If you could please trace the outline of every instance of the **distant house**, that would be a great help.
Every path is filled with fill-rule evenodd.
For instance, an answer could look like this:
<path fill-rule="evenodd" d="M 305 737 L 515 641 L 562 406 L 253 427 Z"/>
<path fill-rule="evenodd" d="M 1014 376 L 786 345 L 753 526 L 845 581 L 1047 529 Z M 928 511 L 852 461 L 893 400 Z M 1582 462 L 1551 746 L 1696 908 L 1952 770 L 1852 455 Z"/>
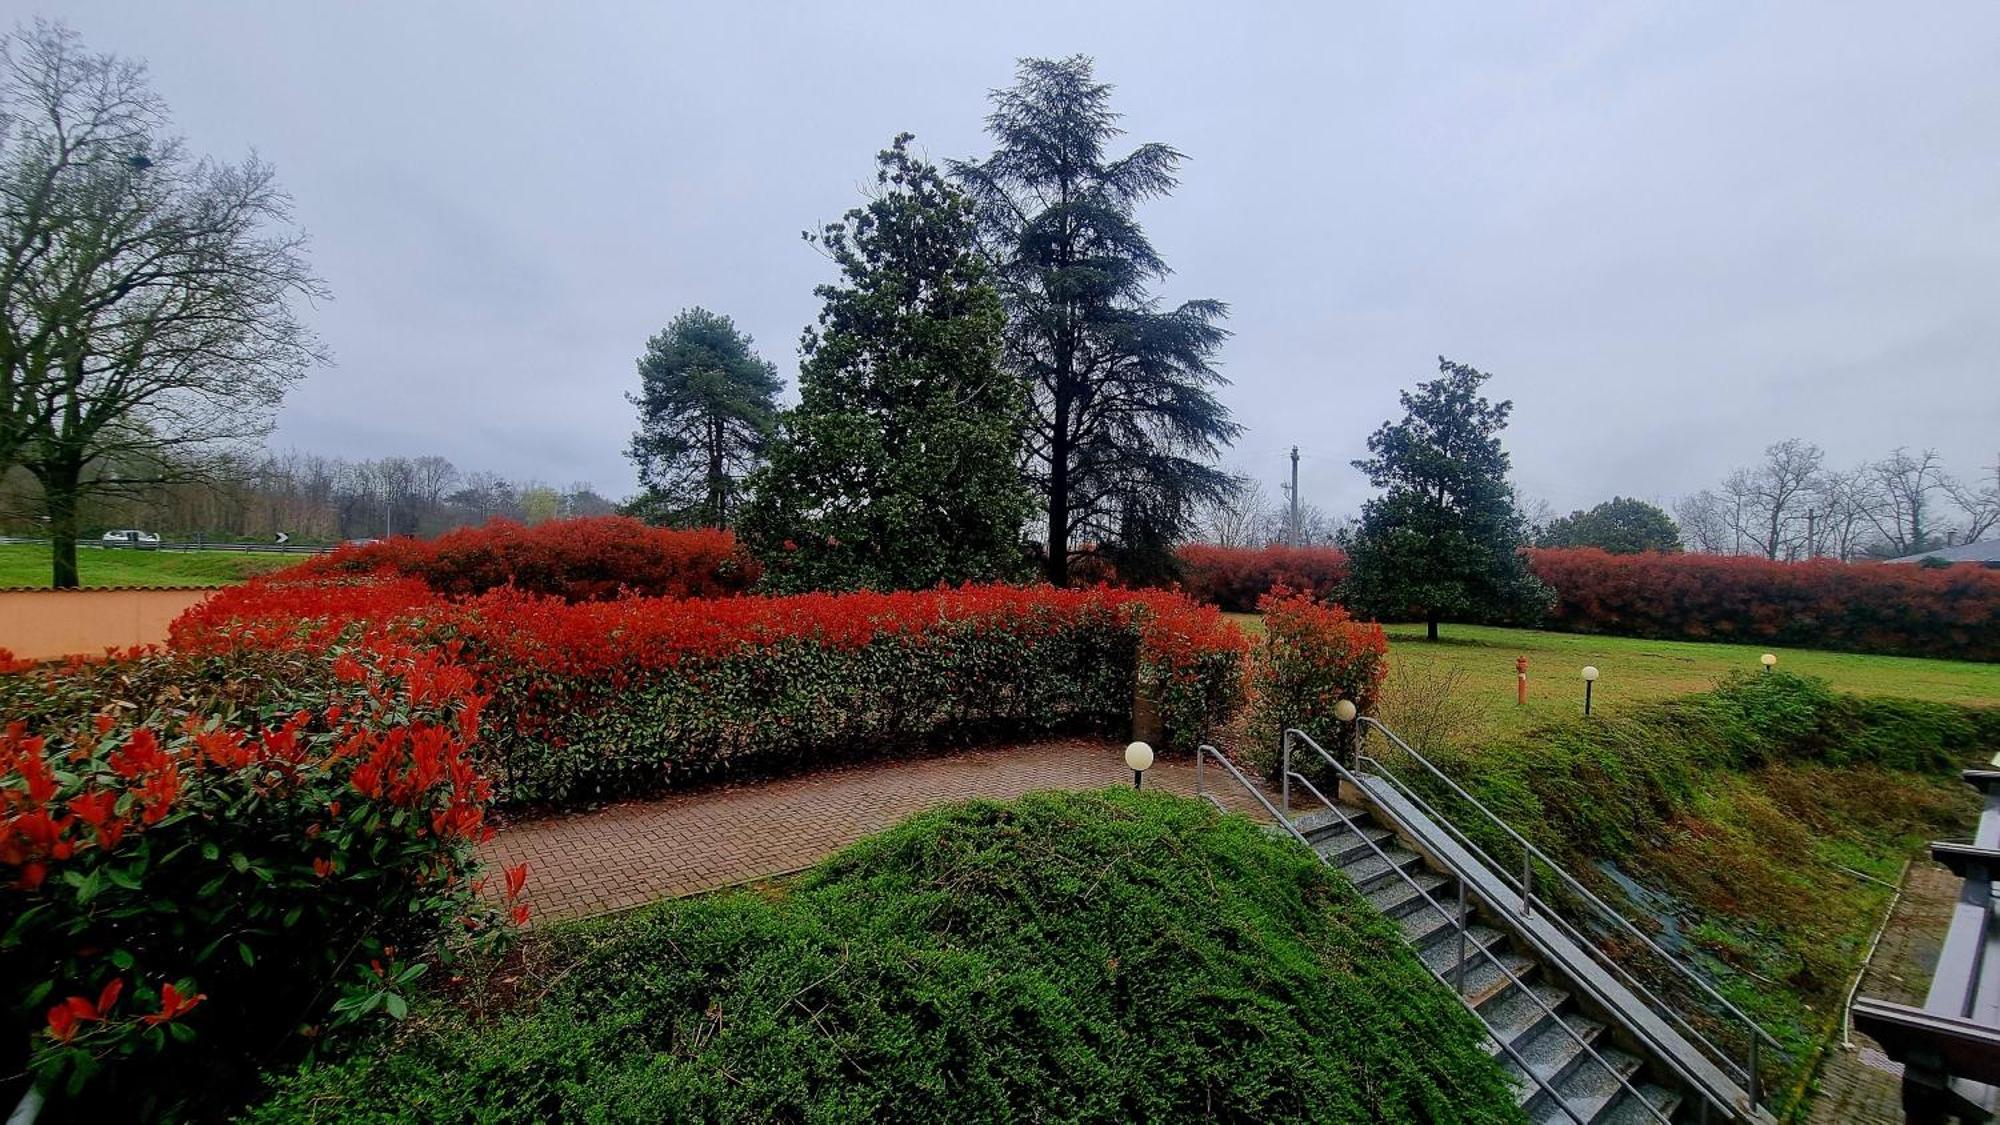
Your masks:
<path fill-rule="evenodd" d="M 1888 564 L 1914 564 L 1934 560 L 1944 563 L 1971 562 L 1994 568 L 2000 568 L 2000 540 L 1989 540 L 1968 544 L 1941 548 L 1931 551 L 1883 561 Z"/>

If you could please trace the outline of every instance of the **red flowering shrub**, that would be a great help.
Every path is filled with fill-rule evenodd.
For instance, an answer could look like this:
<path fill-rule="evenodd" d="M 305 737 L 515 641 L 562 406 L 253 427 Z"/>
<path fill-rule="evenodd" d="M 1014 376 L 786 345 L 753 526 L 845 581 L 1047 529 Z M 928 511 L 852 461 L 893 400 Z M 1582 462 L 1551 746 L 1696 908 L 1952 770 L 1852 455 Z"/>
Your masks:
<path fill-rule="evenodd" d="M 1330 600 L 1347 576 L 1347 555 L 1335 547 L 1300 547 L 1230 548 L 1191 543 L 1178 549 L 1175 555 L 1182 571 L 1181 586 L 1190 597 L 1229 612 L 1253 612 L 1260 598 L 1281 587 L 1320 600 Z"/>
<path fill-rule="evenodd" d="M 1343 607 L 1319 603 L 1310 595 L 1278 589 L 1258 600 L 1266 631 L 1250 655 L 1250 758 L 1272 773 L 1278 772 L 1282 732 L 1289 728 L 1301 729 L 1333 753 L 1341 729 L 1332 709 L 1341 699 L 1352 700 L 1362 715 L 1374 712 L 1387 671 L 1388 640 L 1378 623 L 1354 621 Z M 1312 776 L 1318 763 L 1308 760 L 1299 770 Z"/>
<path fill-rule="evenodd" d="M 674 530 L 651 527 L 628 517 L 605 516 L 549 521 L 529 527 L 498 518 L 479 528 L 460 528 L 428 541 L 403 536 L 364 546 L 345 547 L 282 572 L 288 578 L 352 575 L 393 575 L 416 579 L 443 595 L 470 595 L 505 586 L 575 602 L 611 599 L 627 592 L 652 597 L 705 598 L 729 596 L 746 590 L 760 574 L 756 563 L 727 530 Z"/>
<path fill-rule="evenodd" d="M 0 876 L 0 978 L 14 1022 L 0 1065 L 31 1072 L 45 1092 L 74 1099 L 66 1117 L 194 1116 L 185 1100 L 231 1088 L 287 1042 L 302 1052 L 299 1028 L 404 1009 L 403 990 L 424 972 L 447 920 L 493 935 L 505 927 L 474 902 L 473 844 L 484 835 L 489 784 L 471 764 L 483 701 L 455 653 L 360 636 L 333 650 L 253 648 L 225 656 L 149 655 L 0 676 Z M 107 1067 L 111 1081 L 85 1084 Z"/>
<path fill-rule="evenodd" d="M 1548 623 L 1557 629 L 1658 638 L 1750 642 L 1881 653 L 1991 661 L 2000 659 L 2000 572 L 1967 565 L 1933 569 L 1903 565 L 1855 564 L 1826 560 L 1790 563 L 1755 558 L 1673 554 L 1612 555 L 1597 549 L 1540 549 L 1527 552 L 1531 569 L 1560 596 Z"/>
<path fill-rule="evenodd" d="M 338 589 L 267 580 L 219 595 L 175 625 L 174 644 L 186 650 L 214 651 L 286 643 L 319 644 L 366 621 L 404 636 L 453 643 L 490 700 L 481 757 L 508 801 L 541 804 L 603 800 L 745 771 L 783 769 L 943 740 L 1022 735 L 1061 729 L 1111 729 L 1128 718 L 1138 683 L 1159 702 L 1173 743 L 1188 746 L 1239 700 L 1242 636 L 1216 612 L 1169 593 L 990 586 L 916 592 L 821 594 L 712 600 L 632 599 L 574 605 L 504 589 L 471 599 L 410 602 L 407 588 L 350 583 Z"/>

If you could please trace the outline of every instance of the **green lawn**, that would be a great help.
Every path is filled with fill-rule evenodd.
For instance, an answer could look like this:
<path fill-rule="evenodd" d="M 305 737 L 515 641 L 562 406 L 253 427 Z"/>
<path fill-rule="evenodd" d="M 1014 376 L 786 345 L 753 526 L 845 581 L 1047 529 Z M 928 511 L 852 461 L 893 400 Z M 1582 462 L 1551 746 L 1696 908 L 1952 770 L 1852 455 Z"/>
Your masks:
<path fill-rule="evenodd" d="M 1460 738 L 1513 734 L 1558 717 L 1580 713 L 1583 695 L 1580 668 L 1594 664 L 1602 674 L 1594 689 L 1593 710 L 1615 714 L 1634 704 L 1704 690 L 1733 670 L 1755 671 L 1762 652 L 1776 653 L 1781 668 L 1827 680 L 1841 692 L 2000 707 L 2000 664 L 1982 663 L 1714 643 L 1661 641 L 1464 625 L 1444 625 L 1439 642 L 1426 642 L 1422 625 L 1389 625 L 1391 685 L 1382 713 L 1388 725 L 1429 726 L 1460 731 Z M 1529 659 L 1529 704 L 1515 705 L 1515 657 Z M 1231 616 L 1252 633 L 1261 632 L 1261 618 L 1239 613 Z"/>
<path fill-rule="evenodd" d="M 83 586 L 171 586 L 233 583 L 302 561 L 304 556 L 264 552 L 187 552 L 167 550 L 104 549 L 80 544 L 77 556 Z M 0 587 L 47 587 L 52 573 L 51 551 L 47 546 L 35 544 L 0 544 Z"/>

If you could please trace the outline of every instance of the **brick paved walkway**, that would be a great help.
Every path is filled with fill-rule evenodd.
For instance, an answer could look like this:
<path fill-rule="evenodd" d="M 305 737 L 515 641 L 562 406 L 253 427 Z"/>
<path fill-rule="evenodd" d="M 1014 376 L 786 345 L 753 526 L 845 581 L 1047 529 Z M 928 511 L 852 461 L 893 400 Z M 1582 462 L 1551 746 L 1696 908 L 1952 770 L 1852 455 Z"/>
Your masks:
<path fill-rule="evenodd" d="M 1923 1005 L 1961 882 L 1940 865 L 1925 861 L 1911 864 L 1900 900 L 1863 979 L 1860 994 L 1916 1006 Z M 1883 1054 L 1878 1043 L 1857 1031 L 1853 1036 L 1854 1051 L 1834 1045 L 1819 1070 L 1817 1095 L 1810 1106 L 1808 1121 L 1828 1125 L 1900 1125 L 1905 1120 L 1900 1101 L 1901 1066 Z"/>
<path fill-rule="evenodd" d="M 938 804 L 980 797 L 1005 799 L 1038 790 L 1077 790 L 1129 784 L 1132 776 L 1122 761 L 1123 744 L 1089 740 L 1062 740 L 860 765 L 761 783 L 750 783 L 651 801 L 625 803 L 582 814 L 524 822 L 503 828 L 482 850 L 482 860 L 495 864 L 530 863 L 528 894 L 538 919 L 553 920 L 591 915 L 802 869 L 854 841 Z M 1192 795 L 1194 770 L 1191 760 L 1160 760 L 1147 772 L 1146 787 Z M 1232 810 L 1261 813 L 1253 799 L 1211 768 L 1209 782 Z"/>

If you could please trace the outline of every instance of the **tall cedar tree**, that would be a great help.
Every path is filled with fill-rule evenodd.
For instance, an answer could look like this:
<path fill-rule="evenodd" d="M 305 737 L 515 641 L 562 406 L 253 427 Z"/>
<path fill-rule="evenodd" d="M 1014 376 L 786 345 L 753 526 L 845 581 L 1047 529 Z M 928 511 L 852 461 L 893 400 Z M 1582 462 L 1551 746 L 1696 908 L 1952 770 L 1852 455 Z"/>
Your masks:
<path fill-rule="evenodd" d="M 639 409 L 640 426 L 627 449 L 645 489 L 636 506 L 649 521 L 682 526 L 727 527 L 744 478 L 758 463 L 777 422 L 776 396 L 783 385 L 774 365 L 753 353 L 751 337 L 739 332 L 730 318 L 697 307 L 680 313 L 665 330 L 651 338 L 638 364 L 642 393 L 627 398 Z"/>
<path fill-rule="evenodd" d="M 1004 311 L 979 251 L 973 206 L 935 167 L 911 155 L 905 133 L 877 157 L 879 189 L 867 204 L 824 228 L 817 239 L 841 271 L 842 283 L 816 289 L 824 304 L 816 325 L 803 333 L 800 405 L 783 416 L 769 464 L 755 476 L 741 531 L 766 565 L 766 582 L 775 589 L 911 588 L 1016 577 L 1024 562 L 1019 536 L 1032 505 L 1018 466 L 1024 406 L 1019 386 L 999 369 Z"/>
<path fill-rule="evenodd" d="M 1448 616 L 1535 618 L 1548 609 L 1550 592 L 1529 573 L 1519 552 L 1526 531 L 1507 480 L 1511 460 L 1498 439 L 1512 408 L 1511 402 L 1491 403 L 1478 393 L 1489 375 L 1439 357 L 1441 377 L 1399 396 L 1407 415 L 1400 423 L 1384 423 L 1367 441 L 1373 457 L 1353 462 L 1384 494 L 1367 502 L 1350 549 L 1349 601 L 1381 618 L 1421 617 L 1435 641 L 1440 618 Z"/>
<path fill-rule="evenodd" d="M 1060 60 L 1023 60 L 1014 87 L 994 92 L 987 124 L 997 148 L 984 162 L 954 162 L 953 172 L 975 200 L 1008 314 L 1006 364 L 1029 391 L 1031 407 L 1024 465 L 1045 509 L 1047 578 L 1066 585 L 1072 556 L 1093 540 L 1119 552 L 1121 569 L 1152 570 L 1170 545 L 1186 536 L 1194 509 L 1232 494 L 1238 482 L 1209 463 L 1241 430 L 1210 390 L 1227 384 L 1210 363 L 1228 333 L 1220 325 L 1228 310 L 1220 301 L 1195 299 L 1163 312 L 1149 288 L 1170 273 L 1134 218 L 1135 204 L 1170 192 L 1183 154 L 1164 144 L 1144 144 L 1115 159 L 1105 150 L 1122 132 L 1110 107 L 1111 86 L 1093 81 L 1091 59 L 1076 56 Z"/>

